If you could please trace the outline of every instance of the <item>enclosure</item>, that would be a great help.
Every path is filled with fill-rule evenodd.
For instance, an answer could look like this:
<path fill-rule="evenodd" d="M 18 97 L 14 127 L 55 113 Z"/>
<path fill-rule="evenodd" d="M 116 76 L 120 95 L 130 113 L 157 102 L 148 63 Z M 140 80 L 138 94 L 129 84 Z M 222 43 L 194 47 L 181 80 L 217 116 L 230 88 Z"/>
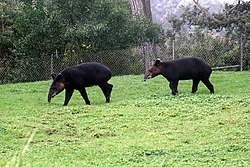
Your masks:
<path fill-rule="evenodd" d="M 200 5 L 198 0 L 193 0 L 195 6 L 187 6 L 181 9 L 183 13 L 177 17 L 174 12 L 166 18 L 160 13 L 160 17 L 169 23 L 168 27 L 153 23 L 151 9 L 166 8 L 161 4 L 162 0 L 154 1 L 155 7 L 151 7 L 149 0 L 116 0 L 88 1 L 76 0 L 72 1 L 52 0 L 5 0 L 0 2 L 0 116 L 0 166 L 12 167 L 27 166 L 41 167 L 54 166 L 82 166 L 86 167 L 105 166 L 143 166 L 147 167 L 156 166 L 229 166 L 250 166 L 250 76 L 250 54 L 249 25 L 250 3 L 243 1 L 230 5 L 222 5 L 220 13 L 211 13 Z M 105 103 L 105 98 L 99 87 L 88 87 L 87 92 L 92 105 L 86 105 L 79 92 L 75 91 L 67 107 L 63 107 L 64 92 L 58 95 L 48 104 L 48 93 L 51 83 L 51 74 L 58 73 L 67 67 L 85 62 L 99 62 L 109 67 L 113 73 L 110 82 L 113 86 L 110 103 Z M 201 81 L 197 93 L 191 93 L 192 85 L 192 80 L 179 81 L 178 95 L 172 96 L 168 81 L 163 76 L 158 76 L 144 83 L 143 74 L 159 57 L 163 62 L 184 57 L 198 57 L 210 64 L 213 69 L 210 79 L 216 92 L 212 95 Z M 171 5 L 181 6 L 176 3 Z"/>

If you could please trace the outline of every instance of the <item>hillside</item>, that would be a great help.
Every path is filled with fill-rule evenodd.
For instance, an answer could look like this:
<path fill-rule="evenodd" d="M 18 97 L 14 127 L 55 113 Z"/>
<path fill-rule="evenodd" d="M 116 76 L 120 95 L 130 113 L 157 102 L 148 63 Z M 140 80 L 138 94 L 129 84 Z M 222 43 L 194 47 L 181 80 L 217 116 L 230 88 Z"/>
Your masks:
<path fill-rule="evenodd" d="M 170 15 L 177 15 L 177 16 L 181 15 L 183 10 L 182 7 L 185 6 L 193 6 L 194 4 L 195 3 L 191 0 L 153 0 L 155 1 L 151 1 L 151 8 L 153 20 L 156 23 L 162 24 L 164 28 L 165 27 L 168 27 L 167 19 L 166 18 Z M 200 0 L 200 3 L 203 7 L 208 8 L 209 8 L 211 12 L 217 12 L 223 9 L 223 3 L 218 0 Z"/>

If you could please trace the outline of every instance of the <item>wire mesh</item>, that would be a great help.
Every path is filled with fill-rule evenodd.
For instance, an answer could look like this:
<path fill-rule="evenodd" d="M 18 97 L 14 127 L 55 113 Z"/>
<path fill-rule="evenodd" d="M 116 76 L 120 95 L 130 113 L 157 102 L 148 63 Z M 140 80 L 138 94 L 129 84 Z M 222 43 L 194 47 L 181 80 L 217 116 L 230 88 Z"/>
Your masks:
<path fill-rule="evenodd" d="M 226 41 L 225 39 L 211 40 L 207 39 L 198 42 L 191 39 L 174 39 L 176 40 L 158 44 L 145 43 L 137 47 L 133 47 L 119 50 L 105 50 L 93 53 L 86 53 L 80 56 L 73 54 L 61 54 L 59 53 L 51 55 L 38 57 L 30 57 L 11 59 L 2 59 L 0 65 L 0 84 L 10 83 L 39 81 L 51 79 L 50 78 L 51 73 L 58 73 L 62 70 L 67 67 L 86 62 L 98 62 L 108 66 L 111 70 L 113 76 L 118 75 L 130 75 L 141 74 L 152 65 L 155 59 L 159 58 L 163 61 L 168 61 L 173 59 L 177 59 L 185 57 L 199 57 L 203 59 L 213 67 L 234 67 L 233 70 L 239 70 L 240 62 L 242 58 L 241 55 L 240 44 L 236 42 Z"/>

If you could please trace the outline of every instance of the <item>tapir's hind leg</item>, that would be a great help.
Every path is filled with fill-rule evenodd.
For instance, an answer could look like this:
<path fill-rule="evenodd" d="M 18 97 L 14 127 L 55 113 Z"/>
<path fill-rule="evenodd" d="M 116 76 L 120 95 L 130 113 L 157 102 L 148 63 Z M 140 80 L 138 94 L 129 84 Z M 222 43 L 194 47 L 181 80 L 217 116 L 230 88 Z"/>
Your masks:
<path fill-rule="evenodd" d="M 80 90 L 79 88 L 79 91 L 84 100 L 86 104 L 86 105 L 90 105 L 90 101 L 87 95 L 86 89 L 85 88 L 81 88 Z"/>
<path fill-rule="evenodd" d="M 207 79 L 203 79 L 202 81 L 210 91 L 211 94 L 215 93 L 214 92 L 214 88 L 212 84 L 211 83 L 208 78 Z"/>
<path fill-rule="evenodd" d="M 107 83 L 103 83 L 98 86 L 101 88 L 101 89 L 106 99 L 106 102 L 109 103 L 110 101 L 111 94 L 113 86 L 112 84 Z"/>

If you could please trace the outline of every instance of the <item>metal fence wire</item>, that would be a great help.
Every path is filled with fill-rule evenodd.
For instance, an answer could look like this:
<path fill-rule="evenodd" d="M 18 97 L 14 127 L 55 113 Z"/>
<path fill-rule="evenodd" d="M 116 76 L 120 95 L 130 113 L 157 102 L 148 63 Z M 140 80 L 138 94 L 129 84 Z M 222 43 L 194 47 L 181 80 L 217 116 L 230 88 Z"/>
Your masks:
<path fill-rule="evenodd" d="M 249 69 L 249 62 L 245 62 L 245 66 L 243 66 L 244 59 L 243 58 L 244 52 L 242 52 L 239 42 L 227 41 L 223 39 L 214 40 L 203 40 L 198 42 L 191 40 L 176 39 L 174 40 L 159 44 L 153 44 L 145 43 L 137 47 L 133 47 L 117 50 L 105 50 L 94 53 L 88 53 L 78 56 L 74 54 L 65 54 L 57 53 L 50 55 L 37 57 L 33 56 L 23 58 L 9 59 L 4 59 L 0 60 L 0 84 L 10 83 L 39 81 L 51 79 L 50 77 L 51 73 L 58 73 L 65 68 L 71 66 L 85 62 L 98 62 L 108 66 L 111 70 L 113 76 L 118 75 L 128 75 L 143 74 L 153 63 L 155 59 L 159 58 L 163 61 L 165 61 L 187 57 L 200 57 L 210 64 L 214 69 L 230 68 L 226 70 L 234 70 Z"/>

